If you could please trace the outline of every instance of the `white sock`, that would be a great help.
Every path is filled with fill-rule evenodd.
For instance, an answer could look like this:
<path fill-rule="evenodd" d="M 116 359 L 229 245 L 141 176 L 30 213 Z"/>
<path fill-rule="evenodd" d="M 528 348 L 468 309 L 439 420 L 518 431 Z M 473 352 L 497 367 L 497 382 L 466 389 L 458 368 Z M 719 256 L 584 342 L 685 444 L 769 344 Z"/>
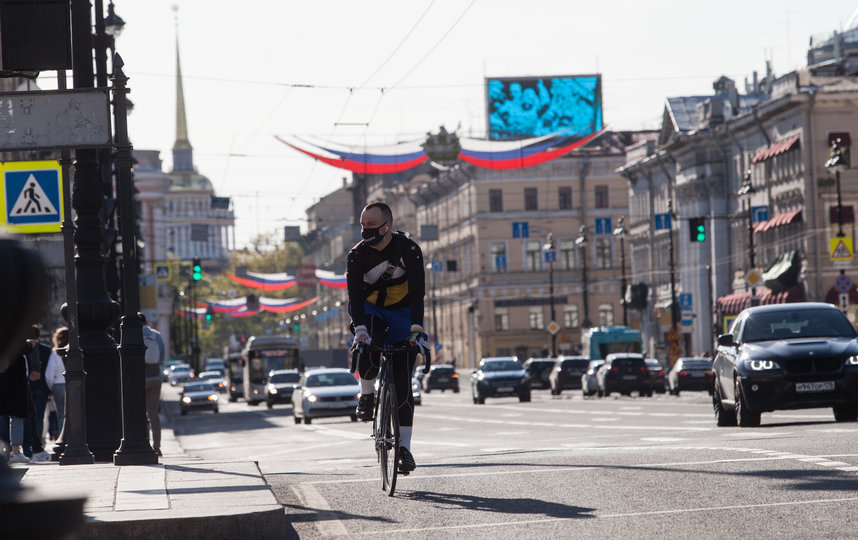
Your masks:
<path fill-rule="evenodd" d="M 375 386 L 375 379 L 368 380 L 361 378 L 360 380 L 361 392 L 363 395 L 372 394 L 374 393 Z"/>
<path fill-rule="evenodd" d="M 410 451 L 410 447 L 412 435 L 412 426 L 400 426 L 400 446 L 404 447 Z"/>

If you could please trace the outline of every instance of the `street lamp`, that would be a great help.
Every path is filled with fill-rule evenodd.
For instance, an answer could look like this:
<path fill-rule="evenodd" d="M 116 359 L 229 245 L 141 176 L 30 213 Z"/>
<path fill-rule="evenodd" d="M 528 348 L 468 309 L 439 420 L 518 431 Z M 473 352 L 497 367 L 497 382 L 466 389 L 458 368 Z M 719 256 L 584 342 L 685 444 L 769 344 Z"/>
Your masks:
<path fill-rule="evenodd" d="M 592 326 L 589 316 L 588 291 L 587 264 L 587 255 L 586 251 L 587 239 L 587 227 L 582 224 L 579 228 L 579 234 L 575 241 L 576 246 L 582 249 L 582 270 L 583 292 L 583 312 L 582 328 L 588 328 Z"/>
<path fill-rule="evenodd" d="M 553 273 L 554 263 L 556 259 L 556 255 L 553 237 L 553 233 L 548 233 L 543 249 L 544 255 L 544 260 L 548 263 L 549 271 L 549 286 L 551 323 L 556 323 L 556 319 L 554 299 L 554 288 Z M 557 354 L 556 349 L 556 332 L 553 332 L 557 328 L 552 328 L 551 337 L 551 350 L 552 358 L 556 358 Z"/>
<path fill-rule="evenodd" d="M 843 167 L 843 162 L 841 148 L 841 138 L 836 138 L 831 144 L 830 158 L 826 161 L 825 166 L 829 172 L 834 172 L 836 186 L 837 200 L 837 215 L 838 229 L 837 238 L 844 237 L 842 214 L 842 204 L 840 180 L 840 172 Z"/>
<path fill-rule="evenodd" d="M 755 249 L 754 244 L 752 212 L 751 197 L 756 191 L 752 183 L 752 174 L 750 168 L 743 174 L 743 183 L 740 189 L 736 192 L 739 197 L 747 196 L 746 202 L 747 210 L 749 257 L 750 269 L 755 269 Z M 757 305 L 756 294 L 756 288 L 752 285 L 751 298 L 748 305 L 752 306 Z M 839 197 L 839 189 L 838 191 L 838 199 Z"/>
<path fill-rule="evenodd" d="M 626 290 L 627 286 L 625 258 L 624 239 L 627 230 L 624 227 L 624 216 L 620 216 L 618 220 L 618 224 L 613 233 L 614 236 L 619 238 L 620 242 L 621 262 L 621 284 L 622 298 L 621 302 L 623 311 L 623 325 L 628 327 L 627 314 L 627 304 L 625 298 Z"/>
<path fill-rule="evenodd" d="M 431 292 L 432 314 L 432 334 L 434 335 L 433 339 L 436 344 L 439 340 L 439 336 L 437 324 L 437 308 L 436 285 L 435 259 L 433 255 L 431 262 L 426 265 L 426 269 L 430 271 L 431 275 Z"/>

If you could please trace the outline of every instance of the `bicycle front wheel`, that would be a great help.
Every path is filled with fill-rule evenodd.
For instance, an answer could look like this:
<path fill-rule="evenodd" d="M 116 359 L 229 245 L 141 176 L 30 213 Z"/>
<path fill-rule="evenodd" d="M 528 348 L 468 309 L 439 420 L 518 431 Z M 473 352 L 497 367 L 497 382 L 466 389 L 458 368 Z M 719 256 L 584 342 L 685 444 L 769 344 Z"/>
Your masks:
<path fill-rule="evenodd" d="M 400 440 L 398 411 L 395 390 L 392 384 L 387 384 L 382 388 L 379 409 L 380 419 L 377 446 L 379 453 L 382 481 L 382 489 L 393 497 L 397 478 Z"/>

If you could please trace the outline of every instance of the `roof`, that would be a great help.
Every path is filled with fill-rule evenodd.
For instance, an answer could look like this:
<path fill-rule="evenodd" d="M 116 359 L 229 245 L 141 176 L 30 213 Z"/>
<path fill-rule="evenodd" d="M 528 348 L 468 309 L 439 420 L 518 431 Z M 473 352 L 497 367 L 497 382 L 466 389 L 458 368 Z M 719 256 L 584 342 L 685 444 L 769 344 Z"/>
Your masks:
<path fill-rule="evenodd" d="M 698 115 L 697 106 L 706 100 L 715 97 L 713 94 L 709 96 L 692 96 L 668 97 L 666 101 L 666 112 L 670 117 L 675 132 L 684 132 L 691 131 L 697 128 L 698 124 Z"/>

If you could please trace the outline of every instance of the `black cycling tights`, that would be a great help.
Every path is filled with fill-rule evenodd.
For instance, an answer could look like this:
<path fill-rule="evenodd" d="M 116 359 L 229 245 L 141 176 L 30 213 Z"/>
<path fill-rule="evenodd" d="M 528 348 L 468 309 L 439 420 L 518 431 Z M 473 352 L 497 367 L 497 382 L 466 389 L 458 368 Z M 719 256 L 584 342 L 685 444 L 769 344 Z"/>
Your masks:
<path fill-rule="evenodd" d="M 393 371 L 399 411 L 399 418 L 400 426 L 413 426 L 413 420 L 414 406 L 412 390 L 412 376 L 417 355 L 415 351 L 407 353 L 398 353 L 392 356 Z M 358 371 L 361 377 L 366 380 L 375 379 L 378 374 L 380 366 L 380 353 L 372 353 L 368 362 L 365 357 L 360 359 L 358 366 Z M 385 344 L 387 326 L 379 317 L 371 316 L 368 327 L 368 331 L 373 344 L 380 346 Z"/>

